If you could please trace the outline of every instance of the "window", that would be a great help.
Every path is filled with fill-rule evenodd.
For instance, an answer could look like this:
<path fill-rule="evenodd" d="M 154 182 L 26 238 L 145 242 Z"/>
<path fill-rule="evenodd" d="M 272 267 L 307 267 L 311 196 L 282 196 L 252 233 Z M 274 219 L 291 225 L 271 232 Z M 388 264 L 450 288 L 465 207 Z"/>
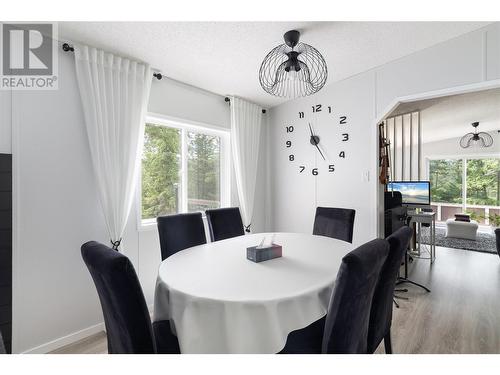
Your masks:
<path fill-rule="evenodd" d="M 432 205 L 436 207 L 438 220 L 443 221 L 449 218 L 453 218 L 456 213 L 467 212 L 481 224 L 488 224 L 490 215 L 500 213 L 500 158 L 479 157 L 471 158 L 464 157 L 452 159 L 435 159 L 429 160 L 428 168 L 431 185 L 431 193 Z"/>
<path fill-rule="evenodd" d="M 468 205 L 500 206 L 499 190 L 500 178 L 500 159 L 473 159 L 471 160 L 467 160 L 467 192 L 466 196 Z"/>
<path fill-rule="evenodd" d="M 228 154 L 229 132 L 191 123 L 182 123 L 176 120 L 161 117 L 149 117 L 145 127 L 144 145 L 142 158 L 141 205 L 141 223 L 146 224 L 154 223 L 157 216 L 186 212 L 203 211 L 229 205 L 229 158 Z"/>
<path fill-rule="evenodd" d="M 192 132 L 187 132 L 188 156 L 188 211 L 203 211 L 207 209 L 220 208 L 220 195 L 220 137 Z"/>
<path fill-rule="evenodd" d="M 463 166 L 462 159 L 439 159 L 437 160 L 430 160 L 429 165 L 429 179 L 431 183 L 431 198 L 433 202 L 451 203 L 462 204 L 462 188 Z"/>

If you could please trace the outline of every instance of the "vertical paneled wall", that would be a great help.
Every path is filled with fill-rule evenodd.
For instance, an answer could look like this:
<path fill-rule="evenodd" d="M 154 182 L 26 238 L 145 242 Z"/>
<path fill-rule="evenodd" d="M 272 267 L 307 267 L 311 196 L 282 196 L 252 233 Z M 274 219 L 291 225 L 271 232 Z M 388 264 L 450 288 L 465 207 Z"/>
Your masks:
<path fill-rule="evenodd" d="M 0 154 L 0 331 L 2 335 L 7 353 L 11 353 L 12 312 L 12 158 L 10 154 Z"/>
<path fill-rule="evenodd" d="M 422 179 L 421 150 L 421 134 L 420 111 L 413 112 L 394 116 L 386 119 L 385 124 L 386 137 L 390 143 L 390 166 L 391 180 L 396 181 L 413 181 Z"/>

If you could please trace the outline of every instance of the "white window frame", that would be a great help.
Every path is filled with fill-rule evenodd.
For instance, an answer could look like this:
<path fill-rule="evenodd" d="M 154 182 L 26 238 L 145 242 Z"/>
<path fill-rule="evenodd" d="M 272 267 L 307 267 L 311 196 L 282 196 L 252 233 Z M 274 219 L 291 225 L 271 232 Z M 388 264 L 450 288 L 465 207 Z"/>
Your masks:
<path fill-rule="evenodd" d="M 188 212 L 187 167 L 187 153 L 186 132 L 194 132 L 219 137 L 221 142 L 220 147 L 220 191 L 221 207 L 229 207 L 231 199 L 231 183 L 230 130 L 216 125 L 192 121 L 155 113 L 148 113 L 146 117 L 146 123 L 177 129 L 181 131 L 181 167 L 179 172 L 180 176 L 180 213 L 184 213 Z M 138 231 L 151 230 L 156 228 L 156 218 L 146 219 L 142 219 L 142 163 L 141 161 L 136 192 Z M 201 215 L 205 216 L 204 211 Z"/>

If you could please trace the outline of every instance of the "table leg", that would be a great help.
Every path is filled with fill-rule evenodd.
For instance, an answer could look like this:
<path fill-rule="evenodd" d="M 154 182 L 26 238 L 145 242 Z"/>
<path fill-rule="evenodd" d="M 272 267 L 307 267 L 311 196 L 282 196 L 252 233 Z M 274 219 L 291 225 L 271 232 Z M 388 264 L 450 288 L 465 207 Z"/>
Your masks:
<path fill-rule="evenodd" d="M 411 224 L 413 232 L 413 235 L 411 241 L 411 249 L 412 251 L 416 251 L 416 224 L 417 223 L 413 222 Z"/>
<path fill-rule="evenodd" d="M 432 240 L 431 245 L 432 243 L 431 250 L 431 262 L 432 264 L 435 260 L 436 256 L 436 233 L 435 235 L 436 227 L 436 223 L 434 218 L 432 221 L 431 227 L 432 225 Z"/>
<path fill-rule="evenodd" d="M 421 224 L 419 221 L 417 225 L 418 226 L 417 231 L 418 229 L 418 237 L 417 254 L 419 256 L 421 256 Z"/>

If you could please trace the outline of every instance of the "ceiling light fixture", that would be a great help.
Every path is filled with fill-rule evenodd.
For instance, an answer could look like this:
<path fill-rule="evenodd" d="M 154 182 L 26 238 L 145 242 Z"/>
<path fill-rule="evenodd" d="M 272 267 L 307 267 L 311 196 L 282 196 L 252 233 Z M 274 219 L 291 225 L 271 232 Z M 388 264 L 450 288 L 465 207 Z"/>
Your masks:
<path fill-rule="evenodd" d="M 299 42 L 300 32 L 296 30 L 292 30 L 284 33 L 284 39 L 285 43 L 276 47 L 269 52 L 262 63 L 259 72 L 259 80 L 262 87 L 267 93 L 279 97 L 296 98 L 311 95 L 317 92 L 325 85 L 327 78 L 327 66 L 323 57 L 318 50 L 307 44 Z"/>
<path fill-rule="evenodd" d="M 474 122 L 471 124 L 474 129 L 474 131 L 466 134 L 461 138 L 460 143 L 461 148 L 467 148 L 473 145 L 476 145 L 480 147 L 490 147 L 493 143 L 493 139 L 491 135 L 485 132 L 478 132 L 479 122 Z"/>

